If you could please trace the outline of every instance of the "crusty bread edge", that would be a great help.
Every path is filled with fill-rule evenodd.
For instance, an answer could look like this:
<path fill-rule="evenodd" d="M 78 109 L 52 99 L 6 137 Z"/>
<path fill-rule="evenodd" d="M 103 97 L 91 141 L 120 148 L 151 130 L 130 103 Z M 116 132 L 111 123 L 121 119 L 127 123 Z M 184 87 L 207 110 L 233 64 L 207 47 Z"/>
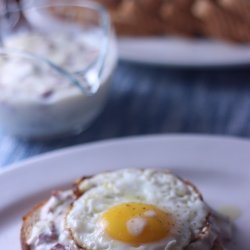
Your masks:
<path fill-rule="evenodd" d="M 24 250 L 30 250 L 30 248 L 28 244 L 27 243 L 32 227 L 35 223 L 36 222 L 41 209 L 46 202 L 47 201 L 42 201 L 44 202 L 40 202 L 33 207 L 31 211 L 28 212 L 23 218 L 23 222 L 21 228 L 20 238 L 21 244 L 21 249 Z"/>

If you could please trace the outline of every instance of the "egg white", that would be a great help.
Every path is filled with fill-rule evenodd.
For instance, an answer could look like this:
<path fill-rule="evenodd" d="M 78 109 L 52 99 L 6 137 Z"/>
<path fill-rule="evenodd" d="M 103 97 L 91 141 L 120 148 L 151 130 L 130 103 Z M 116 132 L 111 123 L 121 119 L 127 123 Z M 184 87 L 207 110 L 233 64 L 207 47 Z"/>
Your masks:
<path fill-rule="evenodd" d="M 118 171 L 97 175 L 80 183 L 79 187 L 83 194 L 80 198 L 75 201 L 72 208 L 66 218 L 66 225 L 72 233 L 74 238 L 81 247 L 93 250 L 156 250 L 161 249 L 170 250 L 177 250 L 182 249 L 190 243 L 193 234 L 197 234 L 204 224 L 208 213 L 208 209 L 206 205 L 192 186 L 186 184 L 172 174 L 150 169 L 145 170 L 133 169 L 124 169 Z M 120 203 L 137 202 L 151 204 L 171 214 L 175 220 L 175 226 L 172 230 L 171 236 L 163 240 L 146 244 L 136 247 L 110 238 L 105 232 L 100 223 L 101 215 L 108 209 Z"/>

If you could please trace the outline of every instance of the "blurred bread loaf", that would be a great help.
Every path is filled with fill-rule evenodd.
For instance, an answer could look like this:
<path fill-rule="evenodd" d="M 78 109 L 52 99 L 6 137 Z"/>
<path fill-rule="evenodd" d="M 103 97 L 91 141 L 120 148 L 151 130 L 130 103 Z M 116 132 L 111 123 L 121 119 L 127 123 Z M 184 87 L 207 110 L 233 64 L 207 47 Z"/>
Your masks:
<path fill-rule="evenodd" d="M 177 35 L 191 37 L 207 37 L 242 43 L 250 42 L 250 0 L 95 0 L 107 7 L 110 12 L 111 17 L 118 34 L 127 36 L 132 35 L 142 36 L 163 35 Z"/>
<path fill-rule="evenodd" d="M 250 0 L 93 0 L 103 5 L 108 9 L 114 26 L 119 36 L 151 36 L 174 35 L 189 37 L 205 37 L 224 40 L 233 42 L 246 43 L 250 42 Z M 79 22 L 84 21 L 84 16 L 82 8 L 74 7 L 69 9 L 67 6 L 64 14 L 68 15 L 70 11 L 74 11 L 74 16 Z"/>
<path fill-rule="evenodd" d="M 222 0 L 217 2 L 206 0 L 196 0 L 196 4 L 194 6 L 193 11 L 194 15 L 198 17 L 202 22 L 202 34 L 205 36 L 211 37 L 219 39 L 232 41 L 237 42 L 250 42 L 250 17 L 248 21 L 244 20 L 239 14 L 240 10 L 233 10 L 232 5 L 229 9 L 229 5 L 225 10 L 223 7 L 225 5 L 219 5 L 226 0 Z"/>

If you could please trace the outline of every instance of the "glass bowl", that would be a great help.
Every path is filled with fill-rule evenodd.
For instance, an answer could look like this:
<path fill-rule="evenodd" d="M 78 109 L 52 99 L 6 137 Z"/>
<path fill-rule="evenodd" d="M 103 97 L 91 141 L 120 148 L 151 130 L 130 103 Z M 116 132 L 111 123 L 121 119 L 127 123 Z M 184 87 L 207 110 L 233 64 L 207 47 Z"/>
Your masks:
<path fill-rule="evenodd" d="M 14 136 L 31 139 L 48 139 L 82 132 L 99 113 L 104 105 L 110 88 L 112 74 L 116 65 L 117 59 L 116 39 L 110 25 L 109 16 L 103 7 L 90 1 L 78 0 L 58 0 L 44 1 L 23 1 L 21 9 L 16 11 L 21 12 L 24 17 L 10 32 L 1 34 L 0 63 L 0 129 Z"/>

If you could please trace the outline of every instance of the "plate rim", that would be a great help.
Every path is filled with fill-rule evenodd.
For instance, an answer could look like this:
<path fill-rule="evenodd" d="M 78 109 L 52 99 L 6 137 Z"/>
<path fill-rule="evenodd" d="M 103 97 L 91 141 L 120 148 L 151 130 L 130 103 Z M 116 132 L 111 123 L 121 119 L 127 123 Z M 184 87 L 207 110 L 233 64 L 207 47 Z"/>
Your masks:
<path fill-rule="evenodd" d="M 250 64 L 250 58 L 246 59 L 235 59 L 230 61 L 225 59 L 221 61 L 215 62 L 217 61 L 209 62 L 203 61 L 202 63 L 196 62 L 192 62 L 186 63 L 166 61 L 156 60 L 151 61 L 144 57 L 140 58 L 136 57 L 137 56 L 132 57 L 125 52 L 121 52 L 121 47 L 122 49 L 126 48 L 127 44 L 132 45 L 130 44 L 136 43 L 141 40 L 142 41 L 151 41 L 155 39 L 157 43 L 158 42 L 164 39 L 174 39 L 178 41 L 190 41 L 194 40 L 194 42 L 204 41 L 213 43 L 227 46 L 228 45 L 236 45 L 236 47 L 244 47 L 248 46 L 250 50 L 250 44 L 244 45 L 246 44 L 236 44 L 228 42 L 224 42 L 220 40 L 212 39 L 193 39 L 174 36 L 164 37 L 157 37 L 153 36 L 145 37 L 140 37 L 122 36 L 118 38 L 118 46 L 119 56 L 120 60 L 127 62 L 136 63 L 146 65 L 164 66 L 172 68 L 181 68 L 194 69 L 198 69 L 231 68 L 248 67 Z"/>
<path fill-rule="evenodd" d="M 32 165 L 38 162 L 48 160 L 52 160 L 56 158 L 60 158 L 63 155 L 69 155 L 74 152 L 84 150 L 102 147 L 107 147 L 113 144 L 133 143 L 137 142 L 138 143 L 145 141 L 170 140 L 170 139 L 175 140 L 199 140 L 206 141 L 210 140 L 211 141 L 230 142 L 231 144 L 238 143 L 244 143 L 248 145 L 250 151 L 250 141 L 248 138 L 244 138 L 235 136 L 221 135 L 199 134 L 182 134 L 175 133 L 171 134 L 157 134 L 133 136 L 114 138 L 91 142 L 79 144 L 79 145 L 70 146 L 59 149 L 54 150 L 47 152 L 25 159 L 21 160 L 18 162 L 0 167 L 0 179 L 7 175 L 14 173 L 19 170 L 24 168 L 28 168 Z"/>
<path fill-rule="evenodd" d="M 133 156 L 136 148 L 139 157 L 128 158 L 128 162 L 135 162 L 135 168 L 142 167 L 139 163 L 145 162 L 145 168 L 149 162 L 151 167 L 162 168 L 166 161 L 168 157 L 165 155 L 166 149 L 173 153 L 172 159 L 187 168 L 192 174 L 193 166 L 197 167 L 196 160 L 200 165 L 201 159 L 205 164 L 204 166 L 205 174 L 210 173 L 211 164 L 216 167 L 218 162 L 226 167 L 229 163 L 229 169 L 225 168 L 218 172 L 220 179 L 222 174 L 228 173 L 230 178 L 235 178 L 235 172 L 239 163 L 243 166 L 247 160 L 250 164 L 250 140 L 232 136 L 215 136 L 200 134 L 157 134 L 159 135 L 134 136 L 122 138 L 118 138 L 77 145 L 78 146 L 69 147 L 36 156 L 12 165 L 13 166 L 6 170 L 0 175 L 0 186 L 5 190 L 13 184 L 11 177 L 16 180 L 15 188 L 10 189 L 9 192 L 1 192 L 0 197 L 4 201 L 0 205 L 0 209 L 6 217 L 3 229 L 7 226 L 7 233 L 6 231 L 7 242 L 12 242 L 13 236 L 17 237 L 20 224 L 20 218 L 35 204 L 40 200 L 45 199 L 50 191 L 69 187 L 75 179 L 79 178 L 79 170 L 84 174 L 84 168 L 82 169 L 81 158 L 85 163 L 94 160 L 93 162 L 104 166 L 111 159 L 111 169 L 122 168 L 121 155 L 123 158 L 123 150 L 127 148 L 130 144 L 133 144 L 128 151 L 128 155 Z M 241 232 L 242 238 L 237 236 L 237 242 L 250 242 L 247 233 L 250 229 L 249 225 L 243 222 L 249 220 L 249 214 L 245 212 L 250 199 L 244 199 L 236 205 L 244 213 L 244 217 L 239 218 L 237 225 L 239 229 L 246 228 Z M 45 166 L 47 170 L 52 169 L 58 170 L 60 166 L 60 161 L 67 159 L 62 165 L 67 167 L 72 160 L 77 165 L 72 167 L 73 172 L 68 175 L 64 170 L 59 174 L 59 178 L 55 179 L 55 171 L 49 176 L 42 170 Z M 213 198 L 213 203 L 211 198 L 216 190 L 212 188 L 211 192 L 206 194 L 206 199 L 211 205 L 219 201 Z M 246 188 L 249 186 L 250 171 L 245 174 L 240 171 Z M 194 182 L 205 196 L 205 190 L 202 189 L 202 182 Z M 101 160 L 95 161 L 95 153 L 101 153 Z M 112 161 L 113 152 L 117 152 L 118 165 L 116 160 Z M 173 170 L 177 170 L 176 175 L 183 169 L 173 165 Z M 228 152 L 232 153 L 239 148 L 237 154 L 227 157 Z M 106 171 L 102 169 L 94 168 L 93 172 Z M 211 156 L 216 156 L 209 159 L 204 161 L 204 157 Z M 147 153 L 147 157 L 142 157 L 144 149 Z M 156 150 L 151 158 L 151 152 L 156 146 Z M 179 150 L 183 153 L 183 157 L 179 158 Z M 18 227 L 12 223 L 17 223 L 16 215 L 18 215 Z M 236 204 L 230 202 L 228 203 L 225 198 L 224 204 Z M 221 156 L 217 158 L 217 152 L 222 152 Z M 29 180 L 34 175 L 35 182 Z M 92 170 L 87 169 L 86 174 L 92 172 Z M 196 154 L 197 150 L 201 150 L 201 154 Z M 157 164 L 157 156 L 161 158 Z M 189 179 L 188 175 L 182 175 L 186 178 Z M 12 213 L 11 218 L 6 215 Z M 20 207 L 21 211 L 14 209 Z M 69 157 L 76 156 L 76 159 Z M 231 166 L 233 166 L 233 171 L 231 171 Z M 237 197 L 236 201 L 240 201 Z M 108 158 L 105 157 L 106 153 Z"/>

